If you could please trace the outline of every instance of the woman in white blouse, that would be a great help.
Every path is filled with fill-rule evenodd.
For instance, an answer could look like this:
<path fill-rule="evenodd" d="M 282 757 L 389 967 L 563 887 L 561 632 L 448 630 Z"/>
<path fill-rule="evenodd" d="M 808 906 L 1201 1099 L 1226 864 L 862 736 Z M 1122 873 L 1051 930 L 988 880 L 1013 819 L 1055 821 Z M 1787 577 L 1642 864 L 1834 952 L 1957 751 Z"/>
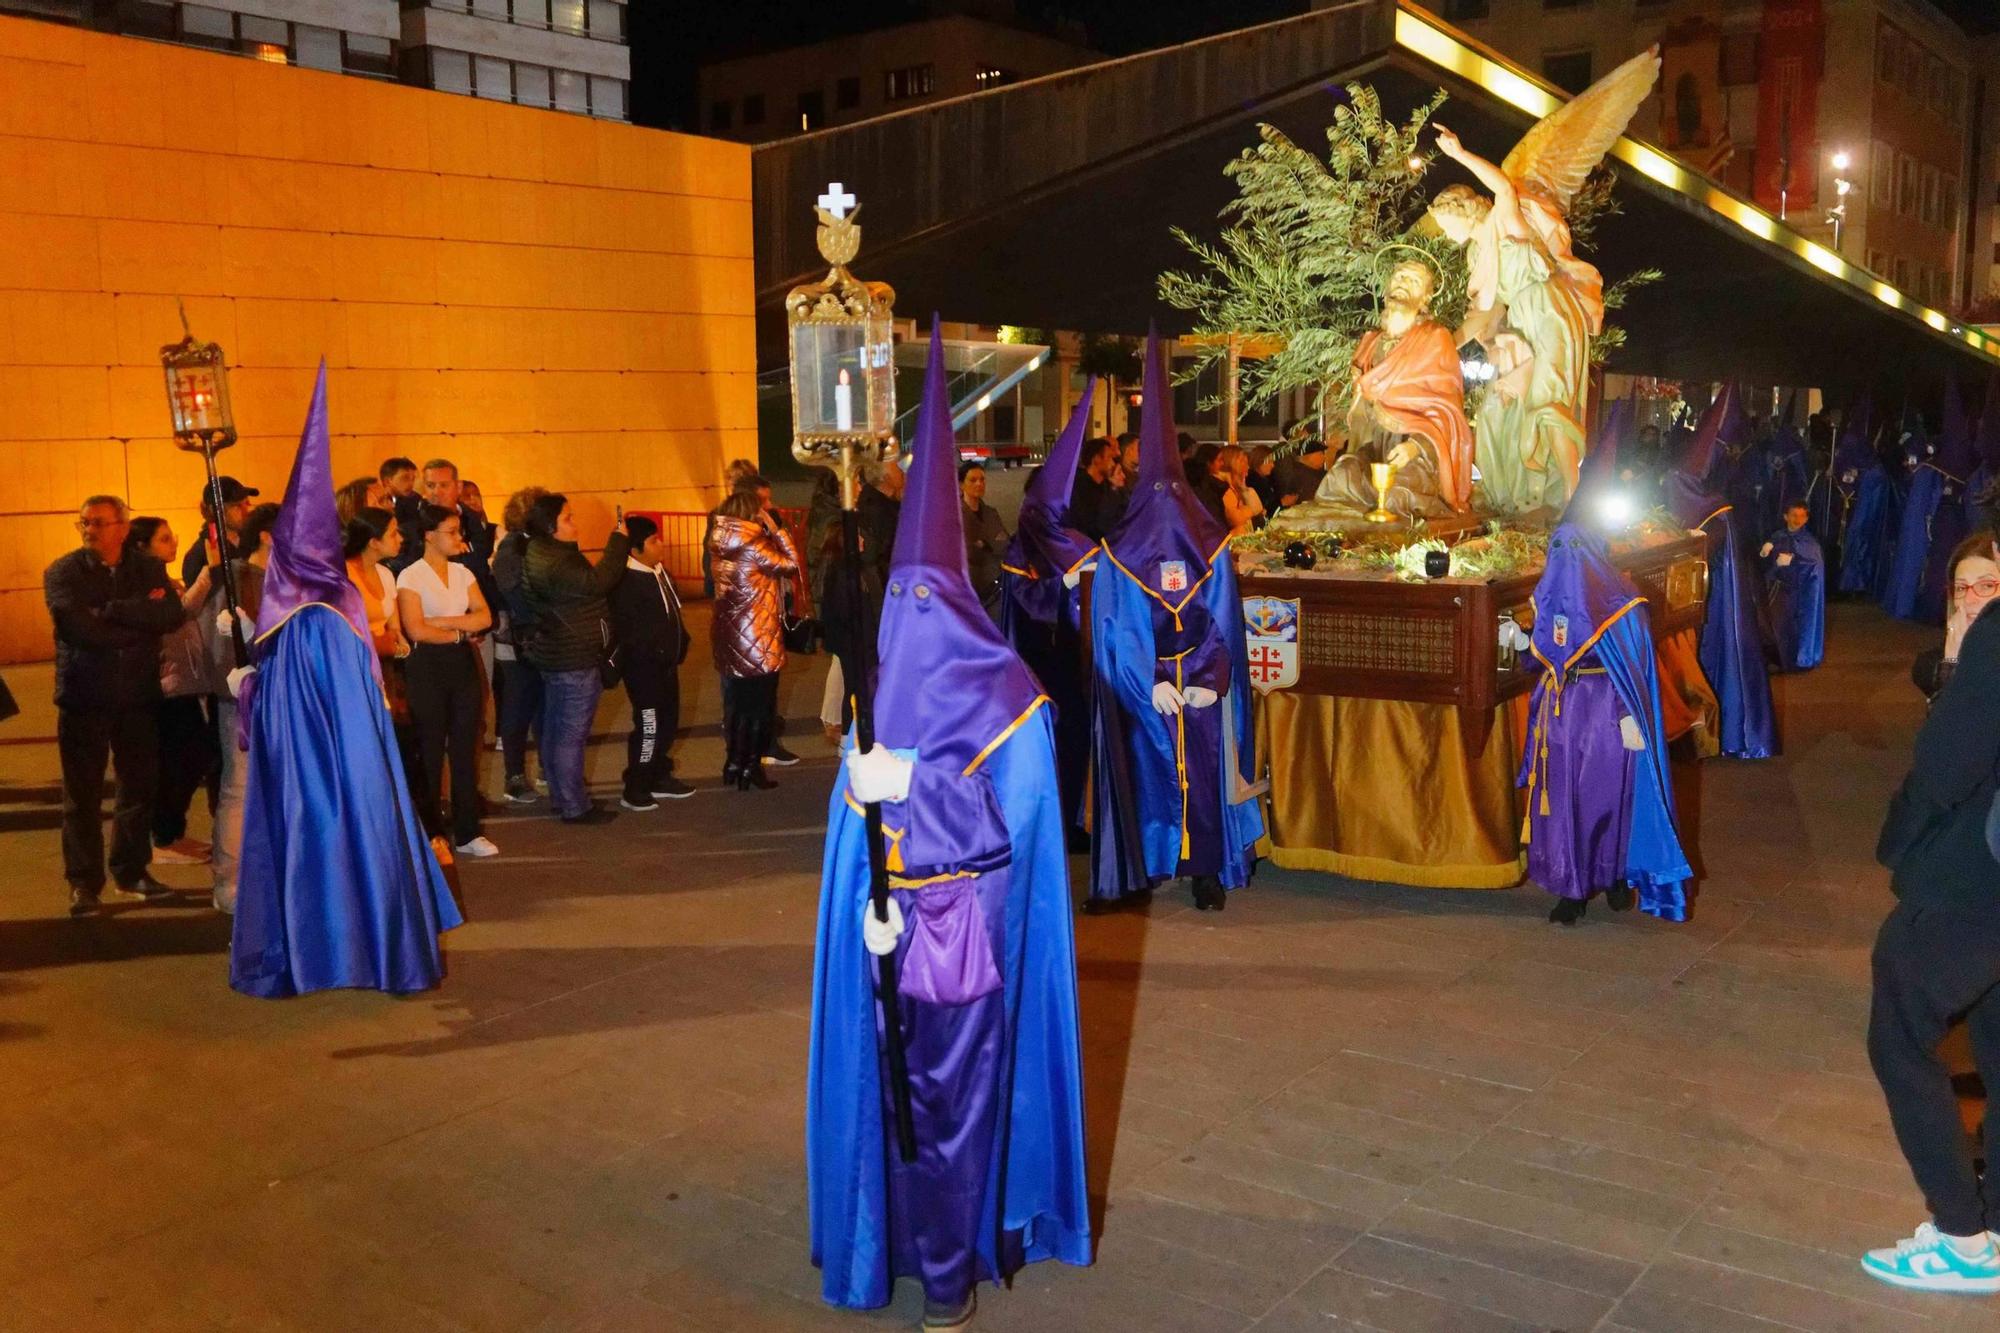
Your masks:
<path fill-rule="evenodd" d="M 481 834 L 481 809 L 477 773 L 477 746 L 483 706 L 483 687 L 474 639 L 491 627 L 491 612 L 470 569 L 452 559 L 465 550 L 457 511 L 426 504 L 420 506 L 418 527 L 423 545 L 422 557 L 404 569 L 396 580 L 398 611 L 405 637 L 413 646 L 405 665 L 411 715 L 418 734 L 427 798 L 437 809 L 441 777 L 448 757 L 451 775 L 451 839 L 458 854 L 476 859 L 497 854 L 498 848 Z"/>

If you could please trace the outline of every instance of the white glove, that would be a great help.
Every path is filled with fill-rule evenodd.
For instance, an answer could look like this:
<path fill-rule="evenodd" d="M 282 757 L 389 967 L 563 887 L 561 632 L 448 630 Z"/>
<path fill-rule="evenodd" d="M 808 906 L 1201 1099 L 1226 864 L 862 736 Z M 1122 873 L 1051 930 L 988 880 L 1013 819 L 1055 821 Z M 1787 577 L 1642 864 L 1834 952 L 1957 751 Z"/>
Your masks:
<path fill-rule="evenodd" d="M 1079 586 L 1082 574 L 1086 572 L 1094 572 L 1097 563 L 1093 560 L 1073 568 L 1065 573 L 1062 580 L 1066 588 L 1073 590 Z"/>
<path fill-rule="evenodd" d="M 1214 705 L 1218 699 L 1216 692 L 1204 687 L 1190 686 L 1181 693 L 1184 701 L 1189 708 L 1206 708 Z"/>
<path fill-rule="evenodd" d="M 231 698 L 240 698 L 243 687 L 250 677 L 255 674 L 257 668 L 253 666 L 240 666 L 231 670 L 226 677 L 226 686 Z"/>
<path fill-rule="evenodd" d="M 1772 554 L 1773 548 L 1773 543 L 1767 541 L 1760 549 L 1759 554 L 1760 558 L 1767 558 Z"/>
<path fill-rule="evenodd" d="M 862 931 L 864 946 L 871 954 L 878 957 L 887 956 L 893 952 L 904 929 L 904 920 L 897 901 L 892 897 L 887 900 L 888 921 L 878 920 L 871 904 L 864 904 L 862 910 Z"/>
<path fill-rule="evenodd" d="M 1532 638 L 1517 622 L 1511 619 L 1500 620 L 1498 627 L 1498 639 L 1500 647 L 1523 651 L 1532 645 Z"/>
<path fill-rule="evenodd" d="M 1152 692 L 1152 703 L 1157 712 L 1168 716 L 1178 715 L 1184 704 L 1183 694 L 1171 683 L 1162 681 L 1155 685 Z"/>
<path fill-rule="evenodd" d="M 1779 554 L 1776 561 L 1777 568 L 1783 568 L 1787 567 L 1794 562 L 1794 555 L 1789 552 Z"/>
<path fill-rule="evenodd" d="M 1619 726 L 1622 746 L 1628 751 L 1639 752 L 1646 750 L 1646 743 L 1642 732 L 1635 718 L 1627 715 L 1621 716 Z"/>
<path fill-rule="evenodd" d="M 226 607 L 217 612 L 215 623 L 219 632 L 226 636 L 230 634 L 233 626 L 240 622 L 245 639 L 255 638 L 255 626 L 253 620 L 247 615 L 236 616 Z"/>
<path fill-rule="evenodd" d="M 850 751 L 847 760 L 849 788 L 855 799 L 865 805 L 886 802 L 901 802 L 907 799 L 914 764 L 877 745 L 865 752 Z"/>

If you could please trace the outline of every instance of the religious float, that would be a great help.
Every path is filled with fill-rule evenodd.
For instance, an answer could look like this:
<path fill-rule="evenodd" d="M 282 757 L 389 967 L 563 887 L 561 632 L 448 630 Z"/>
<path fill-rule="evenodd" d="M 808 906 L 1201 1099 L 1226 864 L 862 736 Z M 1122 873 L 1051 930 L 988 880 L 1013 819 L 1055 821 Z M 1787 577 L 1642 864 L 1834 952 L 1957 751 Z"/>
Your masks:
<path fill-rule="evenodd" d="M 1524 873 L 1516 785 L 1523 729 L 1517 716 L 1543 667 L 1526 653 L 1549 533 L 1570 499 L 1584 453 L 1592 363 L 1614 337 L 1604 319 L 1639 273 L 1612 287 L 1576 251 L 1610 189 L 1598 166 L 1658 77 L 1658 53 L 1642 53 L 1533 127 L 1499 166 L 1478 157 L 1431 119 L 1443 95 L 1397 125 L 1365 86 L 1349 87 L 1322 162 L 1272 130 L 1227 169 L 1240 186 L 1219 243 L 1184 237 L 1201 267 L 1162 278 L 1162 296 L 1194 314 L 1211 359 L 1227 358 L 1229 398 L 1268 399 L 1282 389 L 1318 385 L 1322 434 L 1341 446 L 1315 496 L 1235 542 L 1254 689 L 1259 693 L 1259 753 L 1270 757 L 1269 836 L 1261 850 L 1279 865 L 1423 886 L 1489 888 L 1515 885 Z M 1666 681 L 1681 681 L 1707 607 L 1707 540 L 1620 495 L 1592 520 L 1607 531 L 1615 564 L 1647 601 Z M 1427 195 L 1427 127 L 1437 152 L 1469 171 L 1485 193 L 1459 183 Z M 1267 354 L 1246 364 L 1240 349 L 1253 338 Z"/>

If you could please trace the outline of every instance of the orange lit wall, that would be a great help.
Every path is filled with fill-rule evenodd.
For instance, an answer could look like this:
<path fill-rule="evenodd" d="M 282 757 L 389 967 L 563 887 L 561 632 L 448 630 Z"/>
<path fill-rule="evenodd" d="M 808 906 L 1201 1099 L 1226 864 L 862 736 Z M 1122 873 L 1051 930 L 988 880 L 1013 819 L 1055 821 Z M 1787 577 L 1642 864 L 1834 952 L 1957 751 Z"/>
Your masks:
<path fill-rule="evenodd" d="M 185 539 L 196 527 L 201 461 L 172 447 L 158 351 L 181 336 L 174 300 L 183 296 L 196 334 L 225 346 L 242 443 L 224 455 L 225 470 L 280 499 L 319 358 L 328 362 L 336 476 L 361 476 L 387 456 L 450 457 L 482 487 L 494 516 L 510 489 L 537 483 L 573 496 L 587 545 L 602 541 L 616 506 L 704 510 L 717 498 L 723 460 L 755 454 L 749 148 L 15 19 L 0 19 L 0 662 L 45 659 L 52 651 L 40 580 L 47 562 L 74 544 L 75 502 L 94 491 L 125 495 L 137 513 L 164 514 Z"/>

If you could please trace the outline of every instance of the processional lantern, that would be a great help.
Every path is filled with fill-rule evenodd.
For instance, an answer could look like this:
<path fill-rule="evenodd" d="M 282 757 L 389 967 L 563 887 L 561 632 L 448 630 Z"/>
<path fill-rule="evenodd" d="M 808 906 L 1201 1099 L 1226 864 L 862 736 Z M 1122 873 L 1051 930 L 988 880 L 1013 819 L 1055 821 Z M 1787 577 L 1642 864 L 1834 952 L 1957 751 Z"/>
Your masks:
<path fill-rule="evenodd" d="M 238 666 L 247 664 L 248 656 L 236 604 L 232 554 L 223 523 L 225 503 L 215 464 L 215 453 L 233 445 L 238 438 L 232 410 L 224 351 L 218 343 L 198 341 L 193 335 L 183 306 L 180 311 L 185 338 L 160 350 L 175 445 L 184 451 L 202 453 L 206 470 L 210 512 L 221 565 L 224 598 L 232 618 L 231 637 Z"/>
<path fill-rule="evenodd" d="M 838 469 L 844 507 L 852 507 L 864 468 L 893 457 L 898 452 L 893 357 L 893 289 L 885 283 L 859 281 L 846 269 L 858 252 L 861 237 L 856 196 L 835 181 L 816 202 L 818 251 L 831 267 L 823 280 L 793 288 L 786 298 L 792 391 L 794 455 L 804 464 Z"/>
<path fill-rule="evenodd" d="M 884 283 L 858 281 L 847 271 L 861 244 L 856 197 L 835 181 L 816 202 L 818 250 L 831 267 L 823 280 L 791 289 L 786 299 L 792 386 L 794 456 L 805 465 L 836 468 L 841 483 L 843 575 L 850 607 L 864 606 L 860 581 L 860 540 L 857 511 L 863 472 L 898 453 L 893 366 L 893 290 Z M 901 1161 L 917 1160 L 910 1080 L 897 1005 L 882 1007 L 896 1146 Z M 840 657 L 845 688 L 853 702 L 855 747 L 864 754 L 874 748 L 874 636 L 861 633 Z M 879 803 L 867 803 L 864 812 L 870 867 L 870 908 L 879 922 L 889 921 L 887 858 Z M 876 958 L 881 995 L 899 994 L 894 953 Z"/>

